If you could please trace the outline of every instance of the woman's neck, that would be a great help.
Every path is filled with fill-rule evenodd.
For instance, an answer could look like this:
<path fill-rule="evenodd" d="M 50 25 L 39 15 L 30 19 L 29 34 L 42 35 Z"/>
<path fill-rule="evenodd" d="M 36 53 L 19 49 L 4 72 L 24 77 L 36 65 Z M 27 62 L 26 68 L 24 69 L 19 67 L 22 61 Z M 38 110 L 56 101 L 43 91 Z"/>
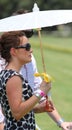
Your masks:
<path fill-rule="evenodd" d="M 20 65 L 10 62 L 12 63 L 7 64 L 6 68 L 4 69 L 11 69 L 16 71 L 19 72 L 21 67 L 23 66 L 21 65 Z"/>

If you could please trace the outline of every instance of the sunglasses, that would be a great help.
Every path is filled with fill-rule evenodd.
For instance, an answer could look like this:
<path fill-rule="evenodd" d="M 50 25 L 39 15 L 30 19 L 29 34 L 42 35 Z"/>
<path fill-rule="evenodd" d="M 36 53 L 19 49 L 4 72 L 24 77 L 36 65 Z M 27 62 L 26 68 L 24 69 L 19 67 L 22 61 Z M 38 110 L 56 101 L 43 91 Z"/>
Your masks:
<path fill-rule="evenodd" d="M 31 47 L 30 43 L 26 43 L 25 45 L 21 45 L 14 48 L 17 49 L 21 49 L 19 48 L 26 49 L 26 51 L 30 51 Z"/>

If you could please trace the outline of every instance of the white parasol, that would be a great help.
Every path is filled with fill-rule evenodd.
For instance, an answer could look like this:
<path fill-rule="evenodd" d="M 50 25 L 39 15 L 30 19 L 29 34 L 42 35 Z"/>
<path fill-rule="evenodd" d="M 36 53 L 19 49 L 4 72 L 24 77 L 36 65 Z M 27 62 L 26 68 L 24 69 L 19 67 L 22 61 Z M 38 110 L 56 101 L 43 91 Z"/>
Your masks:
<path fill-rule="evenodd" d="M 0 32 L 10 31 L 21 30 L 33 29 L 38 28 L 47 27 L 56 25 L 69 23 L 72 22 L 72 10 L 52 10 L 40 11 L 38 10 L 36 11 L 24 14 L 22 14 L 15 16 L 8 17 L 0 20 Z M 34 8 L 37 8 L 35 7 L 37 6 L 35 2 Z"/>

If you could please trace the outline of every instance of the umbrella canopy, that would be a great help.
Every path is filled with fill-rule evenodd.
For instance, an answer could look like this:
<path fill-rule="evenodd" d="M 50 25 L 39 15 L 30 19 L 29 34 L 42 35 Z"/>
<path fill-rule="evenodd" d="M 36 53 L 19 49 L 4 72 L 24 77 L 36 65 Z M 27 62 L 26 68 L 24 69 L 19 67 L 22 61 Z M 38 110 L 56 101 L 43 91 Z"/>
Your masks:
<path fill-rule="evenodd" d="M 0 20 L 0 32 L 11 31 L 21 30 L 34 29 L 39 28 L 52 26 L 56 25 L 69 23 L 72 22 L 72 10 L 47 10 L 45 11 L 37 11 L 24 14 L 22 14 L 15 16 L 8 17 Z"/>

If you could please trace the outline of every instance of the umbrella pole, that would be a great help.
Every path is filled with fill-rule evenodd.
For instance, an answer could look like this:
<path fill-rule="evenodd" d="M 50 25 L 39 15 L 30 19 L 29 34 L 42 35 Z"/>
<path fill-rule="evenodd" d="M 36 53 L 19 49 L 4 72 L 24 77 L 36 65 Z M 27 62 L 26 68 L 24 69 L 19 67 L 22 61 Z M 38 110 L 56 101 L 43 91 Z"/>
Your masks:
<path fill-rule="evenodd" d="M 41 54 L 43 67 L 44 72 L 46 73 L 45 61 L 44 60 L 43 48 L 41 38 L 41 34 L 40 30 L 42 29 L 38 29 L 38 34 L 40 42 L 40 49 L 41 47 L 40 51 L 41 49 Z"/>
<path fill-rule="evenodd" d="M 46 69 L 44 60 L 43 49 L 41 38 L 41 34 L 40 30 L 42 29 L 38 29 L 38 34 L 40 42 L 40 47 L 42 59 L 42 61 L 44 73 L 46 73 Z M 46 111 L 51 112 L 53 111 L 53 108 L 50 107 L 51 103 L 50 105 L 51 96 L 46 95 L 46 104 L 45 109 Z"/>

